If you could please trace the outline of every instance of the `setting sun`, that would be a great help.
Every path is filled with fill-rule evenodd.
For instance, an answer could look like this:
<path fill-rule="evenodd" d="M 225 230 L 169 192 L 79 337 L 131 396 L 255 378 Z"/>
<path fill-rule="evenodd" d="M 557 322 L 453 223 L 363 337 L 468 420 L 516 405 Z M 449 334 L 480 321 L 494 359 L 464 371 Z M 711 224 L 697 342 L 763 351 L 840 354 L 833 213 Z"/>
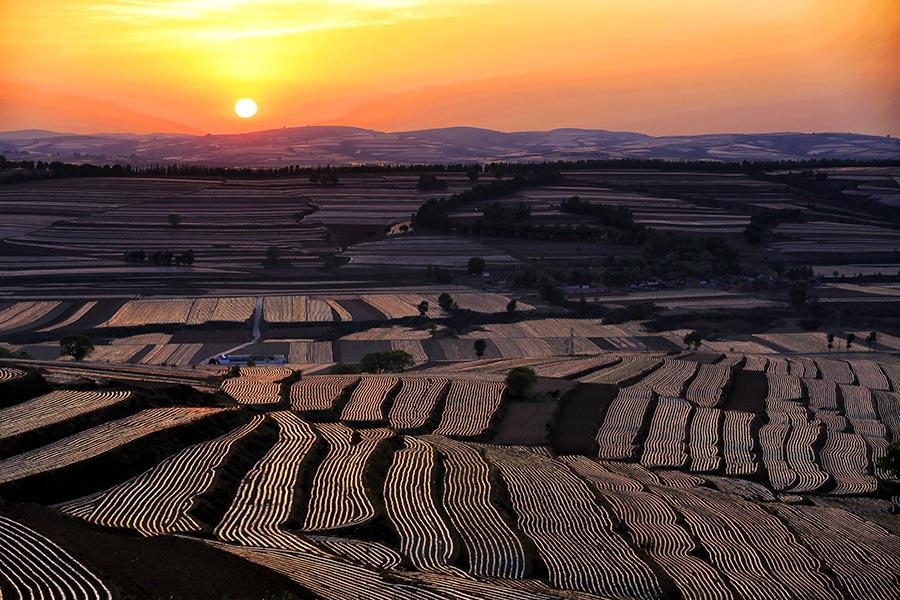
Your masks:
<path fill-rule="evenodd" d="M 234 108 L 235 114 L 241 118 L 248 119 L 256 115 L 258 108 L 256 103 L 254 100 L 247 98 L 242 98 L 235 103 Z"/>

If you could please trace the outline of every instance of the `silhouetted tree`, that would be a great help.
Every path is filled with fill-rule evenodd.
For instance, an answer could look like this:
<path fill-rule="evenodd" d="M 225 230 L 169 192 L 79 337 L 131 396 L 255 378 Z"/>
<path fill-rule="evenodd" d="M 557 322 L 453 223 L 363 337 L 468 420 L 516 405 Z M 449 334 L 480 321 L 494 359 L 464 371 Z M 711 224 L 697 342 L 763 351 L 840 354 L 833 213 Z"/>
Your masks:
<path fill-rule="evenodd" d="M 846 348 L 848 351 L 851 349 L 852 345 L 855 340 L 856 337 L 854 333 L 848 333 L 846 339 Z"/>
<path fill-rule="evenodd" d="M 448 313 L 452 311 L 456 306 L 456 304 L 452 297 L 447 293 L 442 293 L 438 298 L 438 303 L 441 309 Z"/>
<path fill-rule="evenodd" d="M 420 316 L 424 317 L 427 315 L 429 308 L 429 302 L 426 300 L 422 300 L 417 307 Z"/>
<path fill-rule="evenodd" d="M 484 271 L 485 265 L 485 259 L 478 257 L 471 257 L 468 262 L 468 273 L 471 275 L 482 275 Z"/>
<path fill-rule="evenodd" d="M 280 249 L 276 246 L 270 246 L 266 249 L 265 256 L 265 260 L 266 264 L 274 266 L 278 264 L 280 260 Z"/>
<path fill-rule="evenodd" d="M 702 343 L 702 337 L 700 333 L 696 330 L 688 333 L 683 337 L 683 341 L 685 344 L 686 348 L 690 349 L 693 345 L 694 350 L 700 349 L 699 348 Z"/>
<path fill-rule="evenodd" d="M 873 331 L 868 334 L 866 340 L 868 345 L 870 349 L 870 351 L 874 351 L 876 347 L 877 339 L 877 331 Z"/>
<path fill-rule="evenodd" d="M 167 216 L 167 220 L 169 224 L 173 227 L 178 227 L 181 222 L 181 216 L 176 213 L 172 213 Z"/>
<path fill-rule="evenodd" d="M 414 357 L 408 352 L 401 350 L 394 350 L 390 351 L 368 353 L 361 359 L 360 364 L 361 369 L 365 372 L 372 373 L 398 373 L 415 365 Z"/>
<path fill-rule="evenodd" d="M 833 349 L 834 345 L 835 335 L 834 333 L 828 333 L 827 336 L 827 348 L 829 352 Z"/>
<path fill-rule="evenodd" d="M 77 361 L 81 361 L 92 353 L 94 349 L 94 345 L 87 336 L 80 334 L 64 336 L 59 343 L 61 356 L 70 356 Z"/>
<path fill-rule="evenodd" d="M 505 380 L 507 387 L 507 391 L 510 396 L 518 398 L 525 398 L 531 394 L 537 382 L 537 376 L 532 368 L 524 367 L 518 367 L 511 370 L 507 375 Z"/>
<path fill-rule="evenodd" d="M 517 301 L 514 299 L 512 299 L 507 303 L 506 308 L 507 313 L 512 314 L 517 310 Z"/>
<path fill-rule="evenodd" d="M 480 358 L 484 355 L 486 348 L 486 341 L 483 339 L 477 339 L 474 343 L 474 350 L 477 357 Z"/>

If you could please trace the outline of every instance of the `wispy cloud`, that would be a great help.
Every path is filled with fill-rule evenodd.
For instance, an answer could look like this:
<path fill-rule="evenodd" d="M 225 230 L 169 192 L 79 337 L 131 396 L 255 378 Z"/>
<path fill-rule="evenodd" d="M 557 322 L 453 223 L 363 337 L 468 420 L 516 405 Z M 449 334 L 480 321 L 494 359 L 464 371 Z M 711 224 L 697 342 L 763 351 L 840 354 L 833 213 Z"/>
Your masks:
<path fill-rule="evenodd" d="M 144 39 L 166 39 L 170 42 L 186 44 L 224 42 L 248 38 L 278 37 L 316 31 L 391 24 L 409 20 L 431 19 L 461 14 L 473 6 L 493 3 L 499 0 L 457 0 L 451 3 L 434 0 L 108 0 L 89 4 L 89 13 L 93 18 L 130 27 L 132 33 Z"/>

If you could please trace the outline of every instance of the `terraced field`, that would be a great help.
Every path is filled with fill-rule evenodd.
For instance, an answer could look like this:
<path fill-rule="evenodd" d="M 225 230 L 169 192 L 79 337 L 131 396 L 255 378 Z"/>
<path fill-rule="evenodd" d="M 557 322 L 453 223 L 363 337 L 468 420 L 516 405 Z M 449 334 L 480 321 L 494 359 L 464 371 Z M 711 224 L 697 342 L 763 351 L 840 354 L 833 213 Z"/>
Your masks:
<path fill-rule="evenodd" d="M 130 583 L 106 562 L 102 571 L 75 538 L 86 521 L 96 531 L 132 530 L 147 540 L 179 539 L 281 574 L 300 589 L 324 598 L 628 599 L 683 598 L 888 598 L 896 596 L 900 526 L 895 508 L 898 484 L 873 465 L 887 444 L 900 438 L 900 399 L 886 363 L 741 356 L 670 357 L 636 355 L 531 359 L 601 407 L 589 425 L 594 450 L 583 454 L 561 453 L 556 446 L 501 445 L 494 441 L 496 419 L 520 400 L 508 396 L 500 377 L 478 369 L 510 369 L 509 361 L 474 361 L 453 373 L 300 377 L 282 397 L 280 383 L 294 373 L 281 367 L 248 367 L 221 385 L 235 397 L 248 382 L 278 387 L 278 403 L 239 406 L 221 396 L 191 396 L 201 406 L 139 407 L 146 392 L 128 388 L 52 392 L 2 409 L 7 455 L 0 463 L 0 496 L 9 488 L 26 497 L 37 474 L 64 474 L 92 460 L 140 462 L 149 448 L 140 439 L 191 422 L 203 437 L 175 439 L 149 464 L 99 479 L 60 477 L 52 510 L 65 516 L 66 526 L 41 535 L 4 512 L 20 510 L 15 502 L 0 505 L 0 590 L 15 597 L 113 598 Z M 127 402 L 136 402 L 132 415 L 95 424 L 78 419 Z M 758 383 L 753 399 L 732 407 L 748 376 Z M 600 383 L 577 383 L 624 364 L 628 367 Z M 554 439 L 576 434 L 555 418 L 550 424 Z M 243 417 L 197 428 L 219 413 Z M 48 432 L 49 439 L 21 437 L 37 430 Z M 563 396 L 558 411 L 566 412 L 570 396 Z"/>

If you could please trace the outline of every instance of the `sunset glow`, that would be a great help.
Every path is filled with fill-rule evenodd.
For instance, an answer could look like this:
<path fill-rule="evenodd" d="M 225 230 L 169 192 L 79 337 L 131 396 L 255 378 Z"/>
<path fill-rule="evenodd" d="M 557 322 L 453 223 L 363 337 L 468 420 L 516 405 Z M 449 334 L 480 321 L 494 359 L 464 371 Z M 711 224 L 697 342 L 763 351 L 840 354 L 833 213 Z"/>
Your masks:
<path fill-rule="evenodd" d="M 338 124 L 394 130 L 467 124 L 508 130 L 583 127 L 641 131 L 656 134 L 727 131 L 830 130 L 900 135 L 900 5 L 894 0 L 758 0 L 751 5 L 735 0 L 567 0 L 551 3 L 540 0 L 261 0 L 6 0 L 0 8 L 0 89 L 0 129 L 42 128 L 65 131 L 134 131 L 231 132 L 311 124 Z M 242 96 L 266 98 L 266 111 L 250 120 L 235 119 L 229 103 Z"/>

